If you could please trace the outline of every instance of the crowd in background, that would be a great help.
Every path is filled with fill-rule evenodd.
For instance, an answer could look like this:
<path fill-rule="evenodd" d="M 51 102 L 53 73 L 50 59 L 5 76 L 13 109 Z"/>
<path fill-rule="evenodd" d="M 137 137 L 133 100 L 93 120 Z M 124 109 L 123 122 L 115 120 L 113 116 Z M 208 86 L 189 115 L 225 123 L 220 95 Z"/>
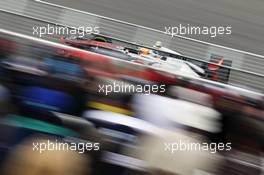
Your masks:
<path fill-rule="evenodd" d="M 159 175 L 164 174 L 186 175 L 207 173 L 232 175 L 243 174 L 255 175 L 263 173 L 264 132 L 263 121 L 263 98 L 251 95 L 245 96 L 234 92 L 230 92 L 226 89 L 194 80 L 180 78 L 151 70 L 146 75 L 151 75 L 152 80 L 143 76 L 129 75 L 125 74 L 125 69 L 131 69 L 121 64 L 115 65 L 109 63 L 99 64 L 90 62 L 84 65 L 79 59 L 57 55 L 55 49 L 34 44 L 21 45 L 9 40 L 1 39 L 0 88 L 0 152 L 1 174 L 12 175 L 24 174 L 31 175 L 55 175 L 60 174 L 69 175 L 112 174 L 144 174 Z M 86 151 L 82 154 L 71 150 L 60 150 L 46 151 L 42 154 L 33 150 L 32 143 L 37 141 L 44 142 L 48 140 L 63 142 L 84 142 L 100 143 L 100 151 Z M 113 93 L 106 95 L 98 92 L 98 86 L 104 84 L 111 84 L 121 82 L 128 85 L 147 84 L 166 84 L 166 91 L 153 93 L 148 95 L 140 93 Z M 164 143 L 173 143 L 185 140 L 185 143 L 231 143 L 232 150 L 218 151 L 214 153 L 204 150 L 177 151 L 173 153 L 165 150 Z M 123 69 L 123 76 L 118 76 L 114 73 L 118 69 Z"/>

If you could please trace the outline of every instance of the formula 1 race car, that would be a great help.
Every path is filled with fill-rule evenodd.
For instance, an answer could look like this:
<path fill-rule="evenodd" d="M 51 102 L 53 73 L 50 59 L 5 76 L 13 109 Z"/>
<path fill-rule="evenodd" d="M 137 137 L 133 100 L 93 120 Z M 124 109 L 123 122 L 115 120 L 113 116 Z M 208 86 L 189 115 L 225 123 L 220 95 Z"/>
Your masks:
<path fill-rule="evenodd" d="M 200 77 L 204 76 L 204 70 L 198 66 L 190 62 L 178 59 L 172 56 L 176 55 L 181 56 L 183 55 L 172 50 L 161 46 L 161 42 L 156 42 L 154 46 L 155 50 L 154 49 L 142 48 L 133 49 L 113 44 L 113 39 L 95 35 L 90 35 L 83 37 L 73 36 L 69 36 L 61 37 L 61 41 L 66 44 L 75 47 L 89 51 L 125 60 L 143 64 L 152 67 L 178 74 L 178 75 L 182 75 L 190 77 Z"/>
<path fill-rule="evenodd" d="M 162 42 L 158 41 L 154 44 L 152 49 L 141 47 L 134 49 L 118 45 L 120 42 L 118 44 L 114 44 L 114 40 L 110 38 L 98 35 L 92 35 L 78 36 L 67 36 L 61 37 L 61 41 L 66 44 L 75 47 L 100 54 L 109 56 L 146 65 L 180 75 L 191 77 L 198 77 L 210 79 L 216 81 L 227 83 L 229 78 L 230 69 L 222 67 L 220 66 L 231 66 L 232 62 L 228 60 L 224 59 L 220 59 L 219 56 L 212 56 L 209 61 L 214 64 L 206 64 L 202 63 L 198 64 L 190 59 L 186 60 L 182 58 L 186 58 L 180 53 L 170 49 L 162 46 Z"/>

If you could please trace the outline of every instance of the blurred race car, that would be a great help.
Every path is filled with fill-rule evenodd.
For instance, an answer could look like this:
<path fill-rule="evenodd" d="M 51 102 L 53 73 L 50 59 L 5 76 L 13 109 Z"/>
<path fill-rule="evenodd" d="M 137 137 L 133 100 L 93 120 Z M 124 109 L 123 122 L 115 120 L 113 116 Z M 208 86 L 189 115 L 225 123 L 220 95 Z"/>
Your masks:
<path fill-rule="evenodd" d="M 117 58 L 124 60 L 131 61 L 135 61 L 135 58 L 127 54 L 126 48 L 112 43 L 112 39 L 96 35 L 86 35 L 86 36 L 79 37 L 81 36 L 65 36 L 61 37 L 61 41 L 66 44 L 70 46 L 93 52 Z M 59 51 L 65 54 L 68 54 L 64 52 L 66 51 Z"/>
<path fill-rule="evenodd" d="M 111 59 L 112 58 L 116 58 L 127 61 L 137 62 L 138 58 L 134 56 L 124 49 L 126 47 L 119 46 L 112 44 L 112 40 L 104 37 L 93 35 L 89 35 L 84 37 L 72 36 L 61 37 L 61 41 L 66 44 L 83 50 L 89 51 L 91 53 L 84 52 L 68 49 L 58 49 L 58 53 L 70 58 L 71 57 L 76 57 L 82 60 L 84 68 L 89 75 L 104 76 L 117 79 L 128 76 L 150 81 L 163 82 L 169 82 L 167 83 L 175 82 L 175 77 L 171 75 L 142 67 L 128 64 L 125 62 L 118 62 L 120 61 Z"/>
<path fill-rule="evenodd" d="M 113 44 L 111 39 L 105 37 L 93 35 L 89 35 L 85 37 L 71 36 L 61 37 L 62 42 L 68 45 L 97 53 L 129 61 L 131 61 L 143 64 L 163 70 L 169 71 L 176 74 L 194 77 L 199 77 L 204 75 L 204 70 L 196 65 L 190 62 L 185 61 L 172 57 L 174 55 L 182 55 L 179 53 L 169 49 L 162 46 L 161 42 L 157 41 L 153 47 L 157 50 L 153 50 L 145 48 L 138 48 L 138 52 L 130 52 L 131 49 L 128 49 L 122 46 L 118 46 Z"/>
<path fill-rule="evenodd" d="M 68 45 L 86 50 L 87 50 L 91 47 L 99 47 L 106 48 L 114 50 L 124 50 L 124 47 L 117 45 L 113 44 L 112 39 L 110 38 L 105 37 L 92 34 L 90 35 L 80 36 L 72 35 L 62 36 L 60 39 L 61 42 Z"/>

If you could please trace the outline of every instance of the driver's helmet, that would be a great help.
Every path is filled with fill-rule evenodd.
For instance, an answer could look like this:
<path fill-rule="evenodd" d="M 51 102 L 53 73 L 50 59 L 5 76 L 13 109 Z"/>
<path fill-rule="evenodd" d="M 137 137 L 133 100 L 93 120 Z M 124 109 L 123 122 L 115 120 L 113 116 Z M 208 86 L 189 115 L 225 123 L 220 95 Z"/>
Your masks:
<path fill-rule="evenodd" d="M 108 40 L 104 37 L 100 36 L 95 36 L 93 39 L 93 41 L 104 42 L 106 42 L 107 44 Z"/>
<path fill-rule="evenodd" d="M 154 45 L 153 47 L 157 48 L 161 48 L 162 46 L 162 42 L 161 41 L 157 41 Z"/>

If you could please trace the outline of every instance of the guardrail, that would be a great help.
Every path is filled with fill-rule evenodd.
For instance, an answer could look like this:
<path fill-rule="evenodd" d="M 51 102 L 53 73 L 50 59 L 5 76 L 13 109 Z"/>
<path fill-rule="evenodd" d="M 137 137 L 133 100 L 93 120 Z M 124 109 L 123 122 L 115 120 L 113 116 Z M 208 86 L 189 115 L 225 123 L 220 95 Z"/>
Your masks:
<path fill-rule="evenodd" d="M 101 31 L 105 34 L 114 38 L 133 44 L 143 43 L 144 47 L 150 47 L 155 41 L 160 40 L 167 46 L 172 49 L 182 53 L 191 59 L 209 63 L 208 62 L 212 54 L 223 56 L 224 58 L 232 61 L 232 66 L 228 83 L 230 84 L 243 86 L 264 91 L 264 77 L 263 79 L 264 71 L 263 67 L 264 65 L 264 57 L 260 55 L 241 51 L 203 42 L 180 36 L 172 38 L 164 33 L 164 32 L 124 22 L 101 16 L 62 7 L 47 3 L 31 1 L 32 0 L 22 0 L 18 2 L 14 0 L 5 0 L 0 2 L 0 7 L 1 11 L 10 12 L 17 15 L 22 15 L 31 19 L 28 24 L 11 18 L 7 20 L 3 14 L 2 16 L 1 23 L 5 23 L 4 27 L 7 29 L 16 28 L 26 30 L 24 31 L 19 31 L 26 34 L 32 34 L 32 26 L 38 24 L 40 25 L 46 23 L 60 24 L 71 27 L 77 27 L 86 24 L 89 26 L 99 26 Z"/>

